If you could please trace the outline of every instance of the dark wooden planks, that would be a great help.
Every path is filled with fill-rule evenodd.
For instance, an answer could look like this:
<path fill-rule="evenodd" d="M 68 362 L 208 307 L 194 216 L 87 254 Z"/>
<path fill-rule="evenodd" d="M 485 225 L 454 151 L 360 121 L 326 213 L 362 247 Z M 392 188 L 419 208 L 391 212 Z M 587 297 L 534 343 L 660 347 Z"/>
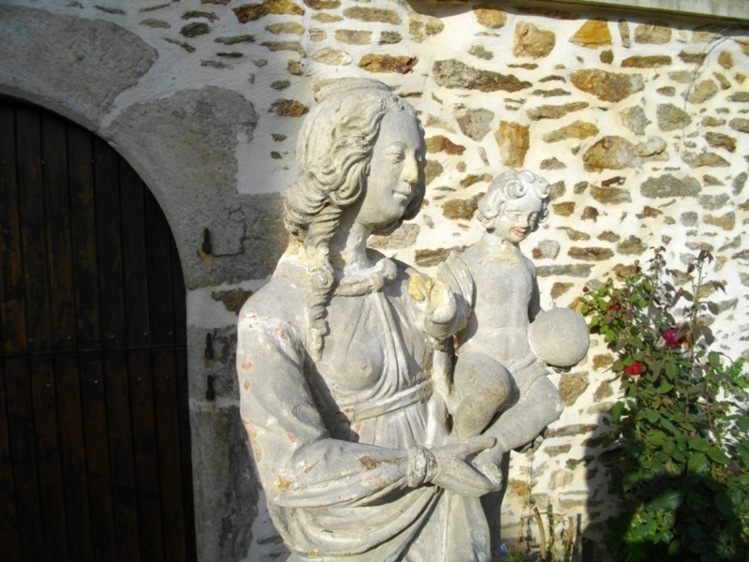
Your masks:
<path fill-rule="evenodd" d="M 21 547 L 18 516 L 16 506 L 16 494 L 10 444 L 9 416 L 7 402 L 7 395 L 5 387 L 6 376 L 3 357 L 0 353 L 0 552 L 10 560 L 21 560 Z"/>

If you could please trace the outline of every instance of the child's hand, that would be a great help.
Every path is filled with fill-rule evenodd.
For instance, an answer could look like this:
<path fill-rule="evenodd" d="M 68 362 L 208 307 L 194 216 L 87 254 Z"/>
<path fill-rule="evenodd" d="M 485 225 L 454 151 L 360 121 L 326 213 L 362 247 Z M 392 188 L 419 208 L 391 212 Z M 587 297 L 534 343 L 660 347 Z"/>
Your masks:
<path fill-rule="evenodd" d="M 426 314 L 425 328 L 428 334 L 437 339 L 444 339 L 452 335 L 452 325 L 457 312 L 457 303 L 454 295 L 448 286 L 442 281 L 420 273 L 416 273 L 411 276 L 408 288 L 409 294 L 413 299 L 422 304 Z"/>

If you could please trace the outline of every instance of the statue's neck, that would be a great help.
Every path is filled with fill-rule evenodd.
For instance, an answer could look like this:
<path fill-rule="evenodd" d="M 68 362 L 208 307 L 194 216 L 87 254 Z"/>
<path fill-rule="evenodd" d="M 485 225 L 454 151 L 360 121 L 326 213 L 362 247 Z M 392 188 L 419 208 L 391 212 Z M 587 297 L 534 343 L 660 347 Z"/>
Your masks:
<path fill-rule="evenodd" d="M 344 213 L 329 247 L 329 259 L 334 268 L 343 277 L 361 274 L 372 268 L 373 264 L 367 253 L 367 241 L 372 230 L 356 221 L 356 215 Z"/>

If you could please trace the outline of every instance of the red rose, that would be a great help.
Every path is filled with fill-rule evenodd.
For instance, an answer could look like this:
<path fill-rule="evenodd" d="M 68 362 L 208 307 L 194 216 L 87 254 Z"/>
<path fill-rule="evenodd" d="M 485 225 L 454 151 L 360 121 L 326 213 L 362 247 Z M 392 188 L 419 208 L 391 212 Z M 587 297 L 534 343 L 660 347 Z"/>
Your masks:
<path fill-rule="evenodd" d="M 666 344 L 667 345 L 672 348 L 677 348 L 683 343 L 684 339 L 679 337 L 678 336 L 678 332 L 676 328 L 668 328 L 662 335 L 663 338 Z"/>
<path fill-rule="evenodd" d="M 621 310 L 621 304 L 617 302 L 616 302 L 609 307 L 609 311 L 615 312 Z"/>
<path fill-rule="evenodd" d="M 634 363 L 624 368 L 624 375 L 629 376 L 636 376 L 641 375 L 644 370 L 644 366 L 640 363 Z"/>

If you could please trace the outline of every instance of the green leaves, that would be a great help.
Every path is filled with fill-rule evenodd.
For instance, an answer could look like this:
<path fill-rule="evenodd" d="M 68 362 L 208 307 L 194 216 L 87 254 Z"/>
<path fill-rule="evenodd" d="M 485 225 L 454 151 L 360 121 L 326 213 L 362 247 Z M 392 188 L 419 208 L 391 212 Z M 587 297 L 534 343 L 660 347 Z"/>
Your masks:
<path fill-rule="evenodd" d="M 709 252 L 701 251 L 682 274 L 667 269 L 662 247 L 643 271 L 635 264 L 636 275 L 615 282 L 611 280 L 581 296 L 581 311 L 589 320 L 591 332 L 601 336 L 615 357 L 611 369 L 620 376 L 624 395 L 611 409 L 601 444 L 616 447 L 601 455 L 600 461 L 610 469 L 612 487 L 619 494 L 624 511 L 610 522 L 606 540 L 614 561 L 663 560 L 698 560 L 705 562 L 749 559 L 749 377 L 743 372 L 743 362 L 729 363 L 723 355 L 710 349 L 715 339 L 709 326 L 722 309 L 707 298 L 724 286 L 717 281 L 705 281 L 705 266 L 713 260 Z"/>

